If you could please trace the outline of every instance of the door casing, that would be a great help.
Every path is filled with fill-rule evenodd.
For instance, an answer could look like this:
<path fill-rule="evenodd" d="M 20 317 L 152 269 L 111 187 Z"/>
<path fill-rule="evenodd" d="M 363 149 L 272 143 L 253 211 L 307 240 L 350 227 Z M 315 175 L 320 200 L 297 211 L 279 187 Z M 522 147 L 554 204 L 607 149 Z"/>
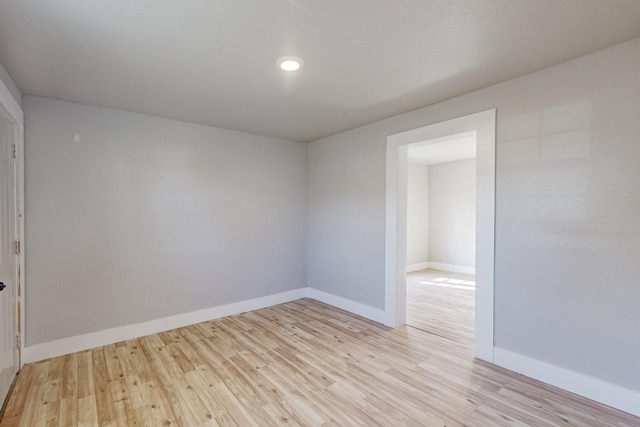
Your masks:
<path fill-rule="evenodd" d="M 450 135 L 472 131 L 476 131 L 476 278 L 475 355 L 480 359 L 493 362 L 494 340 L 494 272 L 495 194 L 496 110 L 492 109 L 391 135 L 387 137 L 386 188 L 385 270 L 385 324 L 395 327 L 406 324 L 407 207 L 407 179 L 408 147 L 412 144 L 432 140 Z"/>
<path fill-rule="evenodd" d="M 25 343 L 24 318 L 25 279 L 24 275 L 25 255 L 24 198 L 24 115 L 22 109 L 2 80 L 0 80 L 0 108 L 12 124 L 13 132 L 13 143 L 16 148 L 16 157 L 14 162 L 15 208 L 16 234 L 15 239 L 18 243 L 19 252 L 17 258 L 14 281 L 15 285 L 15 333 L 18 338 L 18 345 L 16 346 L 18 369 L 22 368 L 22 349 Z"/>

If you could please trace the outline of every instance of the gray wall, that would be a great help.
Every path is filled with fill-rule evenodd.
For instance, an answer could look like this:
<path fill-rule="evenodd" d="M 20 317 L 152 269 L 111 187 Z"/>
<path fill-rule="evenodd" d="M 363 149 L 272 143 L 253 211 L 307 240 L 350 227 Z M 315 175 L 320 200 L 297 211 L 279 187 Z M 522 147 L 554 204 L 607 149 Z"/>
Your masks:
<path fill-rule="evenodd" d="M 475 268 L 475 262 L 476 175 L 475 158 L 430 165 L 428 169 L 429 225 L 429 256 L 428 261 L 440 263 Z"/>
<path fill-rule="evenodd" d="M 0 63 L 0 79 L 5 85 L 13 97 L 17 102 L 22 107 L 22 94 L 20 90 L 2 65 Z"/>
<path fill-rule="evenodd" d="M 429 262 L 429 166 L 420 163 L 409 161 L 407 165 L 407 261 L 407 266 Z"/>
<path fill-rule="evenodd" d="M 385 187 L 386 139 L 388 135 L 497 107 L 497 170 L 495 298 L 495 344 L 504 349 L 640 391 L 640 340 L 636 326 L 640 324 L 640 262 L 640 185 L 640 38 L 581 58 L 416 111 L 391 118 L 314 142 L 309 148 L 309 173 L 308 286 L 378 308 L 384 307 Z"/>
<path fill-rule="evenodd" d="M 299 143 L 114 110 L 81 105 L 25 95 L 26 133 L 26 317 L 27 345 L 226 304 L 304 287 L 306 279 L 307 145 Z"/>

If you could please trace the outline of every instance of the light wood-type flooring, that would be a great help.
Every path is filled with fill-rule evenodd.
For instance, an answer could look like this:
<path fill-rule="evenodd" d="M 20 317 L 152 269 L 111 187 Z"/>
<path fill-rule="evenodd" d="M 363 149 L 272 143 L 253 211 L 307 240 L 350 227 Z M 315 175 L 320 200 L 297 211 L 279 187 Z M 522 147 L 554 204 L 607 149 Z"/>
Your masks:
<path fill-rule="evenodd" d="M 475 277 L 470 275 L 446 272 L 428 269 L 407 274 L 407 325 L 464 344 L 470 348 L 474 346 L 475 284 Z"/>
<path fill-rule="evenodd" d="M 474 359 L 469 345 L 412 327 L 388 328 L 310 299 L 297 301 L 26 365 L 20 374 L 0 425 L 5 426 L 270 426 L 348 426 L 352 425 L 385 426 L 523 426 L 639 426 L 640 419 Z"/>

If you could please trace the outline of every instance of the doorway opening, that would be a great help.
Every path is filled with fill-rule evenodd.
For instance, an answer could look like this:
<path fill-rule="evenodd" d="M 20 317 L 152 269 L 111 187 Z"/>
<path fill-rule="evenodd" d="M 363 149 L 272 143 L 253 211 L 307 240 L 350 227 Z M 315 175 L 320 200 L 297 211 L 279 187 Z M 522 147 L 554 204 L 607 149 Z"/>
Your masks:
<path fill-rule="evenodd" d="M 493 311 L 494 273 L 495 186 L 495 140 L 496 110 L 489 110 L 392 135 L 387 138 L 387 158 L 385 255 L 385 309 L 386 323 L 391 326 L 406 325 L 407 315 L 407 272 L 407 237 L 408 151 L 410 146 L 417 143 L 429 145 L 458 134 L 476 132 L 476 204 L 475 269 L 476 284 L 475 299 L 475 323 L 474 340 L 476 357 L 491 362 L 493 361 L 493 335 L 494 315 Z"/>
<path fill-rule="evenodd" d="M 407 325 L 441 337 L 473 347 L 475 323 L 475 292 L 476 132 L 472 131 L 423 142 L 410 144 L 408 148 L 407 181 Z"/>

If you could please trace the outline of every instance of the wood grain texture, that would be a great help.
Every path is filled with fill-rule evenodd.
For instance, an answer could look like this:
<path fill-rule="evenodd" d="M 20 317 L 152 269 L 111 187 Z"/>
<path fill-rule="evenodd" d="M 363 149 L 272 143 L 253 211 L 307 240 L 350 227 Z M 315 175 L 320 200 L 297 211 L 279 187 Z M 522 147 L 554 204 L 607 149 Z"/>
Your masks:
<path fill-rule="evenodd" d="M 474 344 L 475 286 L 475 277 L 471 275 L 452 273 L 428 269 L 407 274 L 407 325 L 411 326 L 436 335 L 465 344 L 471 348 Z"/>
<path fill-rule="evenodd" d="M 414 425 L 441 426 L 559 426 L 639 426 L 640 419 L 583 398 L 474 359 L 469 345 L 412 327 L 388 328 L 313 300 L 303 299 L 297 301 L 35 363 L 24 366 L 8 404 L 1 426 L 346 426 L 357 425 L 380 426 Z"/>

